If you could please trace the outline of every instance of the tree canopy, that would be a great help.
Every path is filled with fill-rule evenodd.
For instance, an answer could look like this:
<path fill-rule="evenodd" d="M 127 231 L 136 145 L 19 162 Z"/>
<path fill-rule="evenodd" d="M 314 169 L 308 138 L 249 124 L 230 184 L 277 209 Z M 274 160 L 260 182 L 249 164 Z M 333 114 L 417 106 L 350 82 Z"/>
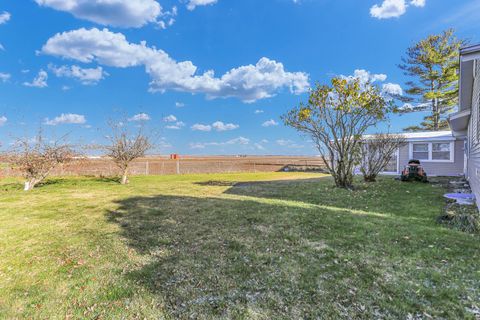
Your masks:
<path fill-rule="evenodd" d="M 333 78 L 330 85 L 318 85 L 311 90 L 308 102 L 292 109 L 282 117 L 285 124 L 294 128 L 310 137 L 316 145 L 327 168 L 334 178 L 337 186 L 349 188 L 353 182 L 353 173 L 359 141 L 367 129 L 386 119 L 388 112 L 392 110 L 391 104 L 382 94 L 379 88 L 369 83 L 363 83 L 358 79 Z"/>
<path fill-rule="evenodd" d="M 467 43 L 463 40 L 459 40 L 455 35 L 453 30 L 449 29 L 438 35 L 431 35 L 415 44 L 407 49 L 406 56 L 402 58 L 402 62 L 399 66 L 410 79 L 407 83 L 406 95 L 400 99 L 405 103 L 401 110 L 405 112 L 428 111 L 428 114 L 424 117 L 424 121 L 417 125 L 405 128 L 406 131 L 418 131 L 423 130 L 436 131 L 448 128 L 448 124 L 446 118 L 456 105 L 458 100 L 458 87 L 459 49 Z"/>

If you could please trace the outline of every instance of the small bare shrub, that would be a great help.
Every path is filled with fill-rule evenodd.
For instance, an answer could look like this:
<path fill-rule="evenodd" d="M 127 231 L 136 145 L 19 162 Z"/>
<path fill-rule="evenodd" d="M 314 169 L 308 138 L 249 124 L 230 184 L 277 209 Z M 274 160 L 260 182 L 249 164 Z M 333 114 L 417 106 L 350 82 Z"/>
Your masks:
<path fill-rule="evenodd" d="M 26 180 L 24 187 L 25 192 L 31 190 L 48 176 L 54 168 L 61 164 L 65 164 L 72 161 L 77 155 L 69 145 L 65 141 L 65 137 L 57 141 L 45 141 L 43 134 L 40 130 L 38 134 L 34 139 L 22 138 L 17 139 L 14 144 L 13 150 L 9 153 L 8 160 L 13 166 L 17 170 L 21 172 Z"/>
<path fill-rule="evenodd" d="M 363 138 L 359 144 L 359 150 L 358 154 L 359 160 L 359 167 L 365 182 L 375 182 L 377 177 L 380 172 L 384 171 L 388 164 L 399 148 L 403 147 L 406 143 L 405 137 L 401 135 L 385 134 L 378 134 Z"/>
<path fill-rule="evenodd" d="M 128 172 L 130 165 L 134 160 L 145 156 L 146 152 L 153 147 L 152 140 L 150 136 L 144 133 L 143 126 L 140 126 L 136 132 L 130 133 L 126 125 L 121 124 L 111 124 L 112 134 L 108 136 L 109 144 L 104 147 L 106 151 L 106 156 L 110 157 L 120 170 L 121 174 L 121 184 L 126 184 L 129 182 L 128 177 Z"/>

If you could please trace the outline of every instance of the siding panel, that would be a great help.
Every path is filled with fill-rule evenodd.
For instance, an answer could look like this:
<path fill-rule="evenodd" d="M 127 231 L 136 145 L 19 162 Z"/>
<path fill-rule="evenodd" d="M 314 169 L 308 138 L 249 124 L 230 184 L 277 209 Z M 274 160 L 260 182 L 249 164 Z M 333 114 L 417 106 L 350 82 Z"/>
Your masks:
<path fill-rule="evenodd" d="M 468 166 L 467 177 L 469 180 L 472 190 L 475 194 L 477 199 L 477 204 L 480 208 L 480 143 L 478 138 L 479 132 L 478 132 L 480 100 L 480 61 L 477 59 L 474 65 L 475 67 L 472 98 L 471 111 L 471 116 L 469 124 L 468 141 L 469 148 L 468 153 Z"/>
<path fill-rule="evenodd" d="M 464 174 L 464 140 L 457 140 L 454 144 L 454 162 L 420 162 L 427 173 L 428 176 L 459 176 Z M 409 144 L 401 148 L 400 153 L 399 159 L 400 163 L 400 170 L 402 170 L 408 163 L 410 159 L 409 154 Z M 425 141 L 425 143 L 430 142 L 437 142 L 435 141 Z"/>

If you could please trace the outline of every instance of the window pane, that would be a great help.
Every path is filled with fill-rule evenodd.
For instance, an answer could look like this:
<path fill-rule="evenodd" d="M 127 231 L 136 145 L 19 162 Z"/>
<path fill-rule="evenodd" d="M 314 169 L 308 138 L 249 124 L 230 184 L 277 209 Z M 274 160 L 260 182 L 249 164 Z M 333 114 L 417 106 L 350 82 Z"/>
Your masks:
<path fill-rule="evenodd" d="M 450 143 L 433 143 L 432 146 L 432 150 L 433 152 L 440 151 L 445 152 L 450 151 Z"/>
<path fill-rule="evenodd" d="M 383 171 L 386 172 L 397 172 L 397 156 L 395 153 L 391 158 L 387 165 L 384 169 Z"/>
<path fill-rule="evenodd" d="M 413 147 L 413 151 L 416 152 L 427 152 L 428 154 L 428 144 L 414 144 Z"/>
<path fill-rule="evenodd" d="M 432 159 L 435 160 L 450 160 L 450 153 L 449 151 L 447 152 L 432 152 Z"/>
<path fill-rule="evenodd" d="M 413 158 L 419 160 L 428 160 L 428 156 L 429 156 L 428 152 L 415 152 L 414 150 L 413 154 Z"/>

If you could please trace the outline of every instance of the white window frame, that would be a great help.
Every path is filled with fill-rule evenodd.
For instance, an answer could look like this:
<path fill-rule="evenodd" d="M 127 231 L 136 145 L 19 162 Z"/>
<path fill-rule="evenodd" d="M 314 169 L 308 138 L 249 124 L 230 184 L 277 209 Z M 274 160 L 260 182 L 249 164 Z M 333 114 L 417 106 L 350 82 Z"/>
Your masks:
<path fill-rule="evenodd" d="M 414 142 L 410 142 L 409 145 L 409 159 L 414 159 L 413 154 L 413 145 L 416 144 L 427 144 L 428 146 L 428 159 L 426 160 L 418 159 L 422 162 L 433 163 L 452 163 L 456 160 L 454 159 L 455 149 L 455 142 L 453 141 L 416 141 Z M 436 160 L 432 159 L 432 155 L 433 145 L 435 143 L 449 143 L 450 145 L 450 159 L 448 160 Z"/>

